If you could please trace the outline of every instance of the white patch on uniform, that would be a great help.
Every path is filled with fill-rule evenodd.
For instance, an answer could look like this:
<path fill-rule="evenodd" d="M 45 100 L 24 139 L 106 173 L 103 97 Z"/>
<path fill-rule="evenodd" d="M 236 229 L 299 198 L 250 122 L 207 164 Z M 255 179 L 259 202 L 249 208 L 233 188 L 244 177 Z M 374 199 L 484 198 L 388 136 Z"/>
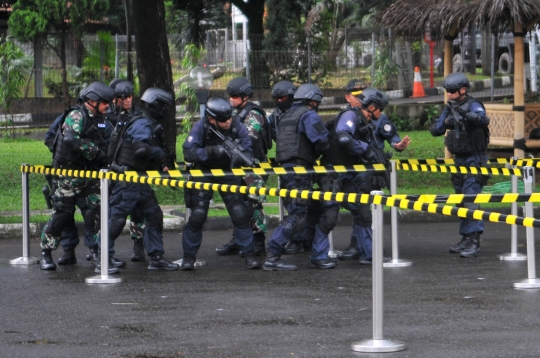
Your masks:
<path fill-rule="evenodd" d="M 106 124 L 104 123 L 98 123 L 98 127 L 101 128 L 105 128 L 106 126 Z"/>
<path fill-rule="evenodd" d="M 192 142 L 193 139 L 192 136 L 188 136 L 187 140 L 188 142 Z"/>
<path fill-rule="evenodd" d="M 390 124 L 385 124 L 383 128 L 384 130 L 384 131 L 388 132 L 391 131 L 392 128 Z"/>
<path fill-rule="evenodd" d="M 346 123 L 348 127 L 349 126 L 351 129 L 353 126 L 353 122 L 350 120 L 349 119 Z"/>

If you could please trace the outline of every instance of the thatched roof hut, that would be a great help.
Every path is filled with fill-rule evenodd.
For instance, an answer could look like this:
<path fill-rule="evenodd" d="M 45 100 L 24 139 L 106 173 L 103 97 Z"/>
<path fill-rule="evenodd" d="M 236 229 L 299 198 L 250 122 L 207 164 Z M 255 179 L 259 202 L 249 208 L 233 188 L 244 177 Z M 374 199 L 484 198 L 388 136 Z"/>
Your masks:
<path fill-rule="evenodd" d="M 377 17 L 380 24 L 387 28 L 392 28 L 396 34 L 406 35 L 421 34 L 427 31 L 432 31 L 443 35 L 445 40 L 444 61 L 444 75 L 448 75 L 452 70 L 452 41 L 462 29 L 471 24 L 477 24 L 482 27 L 487 26 L 495 33 L 508 30 L 513 32 L 515 38 L 514 57 L 515 61 L 514 82 L 514 139 L 524 139 L 524 120 L 523 65 L 524 61 L 523 42 L 523 36 L 540 22 L 540 0 L 399 0 Z M 524 157 L 524 150 L 515 149 L 514 154 L 518 157 Z"/>

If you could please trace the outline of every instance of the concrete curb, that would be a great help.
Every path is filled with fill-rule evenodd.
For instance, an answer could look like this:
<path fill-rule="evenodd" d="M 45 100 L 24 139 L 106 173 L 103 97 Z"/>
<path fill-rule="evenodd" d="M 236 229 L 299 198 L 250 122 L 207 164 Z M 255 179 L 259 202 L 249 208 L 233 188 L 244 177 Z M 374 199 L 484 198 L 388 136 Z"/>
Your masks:
<path fill-rule="evenodd" d="M 423 223 L 430 222 L 434 223 L 445 222 L 455 222 L 460 221 L 458 217 L 420 211 L 408 210 L 398 210 L 398 223 Z M 164 214 L 171 217 L 164 218 L 164 231 L 171 232 L 178 232 L 182 231 L 185 225 L 185 213 L 182 206 L 179 208 L 163 208 Z M 209 217 L 203 227 L 203 230 L 232 230 L 232 223 L 229 216 L 221 217 Z M 22 237 L 22 224 L 4 224 L 0 226 L 0 239 L 5 238 Z M 341 212 L 338 221 L 338 226 L 351 226 L 353 221 L 350 212 Z M 30 223 L 30 237 L 38 237 L 43 229 L 44 223 Z M 279 225 L 279 215 L 267 215 L 267 227 L 271 230 L 275 228 Z M 510 214 L 510 208 L 494 208 L 488 210 L 491 212 L 496 212 L 507 215 Z M 391 219 L 390 211 L 384 211 L 384 223 L 390 223 Z M 84 226 L 82 222 L 78 222 L 77 226 L 79 233 L 84 232 Z M 129 233 L 129 220 L 123 231 L 124 234 Z M 535 217 L 540 214 L 540 208 L 535 208 Z M 523 215 L 523 210 L 521 206 L 518 215 Z"/>

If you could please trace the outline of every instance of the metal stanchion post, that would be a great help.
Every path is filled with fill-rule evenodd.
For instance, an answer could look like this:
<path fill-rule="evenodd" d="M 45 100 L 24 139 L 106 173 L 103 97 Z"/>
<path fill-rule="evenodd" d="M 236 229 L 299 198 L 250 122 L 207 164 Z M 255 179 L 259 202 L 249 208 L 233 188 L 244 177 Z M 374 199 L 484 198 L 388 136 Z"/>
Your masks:
<path fill-rule="evenodd" d="M 397 207 L 392 206 L 390 210 L 391 210 L 391 225 L 392 247 L 392 257 L 391 261 L 384 263 L 382 267 L 387 267 L 391 268 L 398 267 L 404 267 L 411 266 L 413 263 L 409 260 L 399 259 L 398 229 L 398 218 Z M 397 194 L 397 175 L 396 164 L 394 160 L 390 161 L 391 165 L 390 184 L 390 194 L 393 195 Z"/>
<path fill-rule="evenodd" d="M 39 263 L 39 260 L 33 257 L 30 257 L 29 238 L 29 220 L 30 216 L 29 205 L 29 176 L 28 172 L 23 170 L 22 173 L 22 216 L 23 252 L 23 256 L 12 260 L 10 260 L 10 264 L 17 265 L 28 265 L 35 264 Z M 23 162 L 22 166 L 27 166 L 29 165 Z"/>
<path fill-rule="evenodd" d="M 514 223 L 511 227 L 511 249 L 510 253 L 502 254 L 498 256 L 500 260 L 509 261 L 523 261 L 527 259 L 527 256 L 523 254 L 517 252 L 517 248 L 518 232 L 518 227 Z M 511 193 L 518 193 L 518 176 L 511 175 Z M 511 205 L 511 215 L 518 216 L 518 203 L 514 201 Z M 515 168 L 515 166 L 508 166 L 511 168 Z M 518 158 L 514 157 L 513 159 L 517 160 Z"/>
<path fill-rule="evenodd" d="M 373 339 L 365 339 L 358 342 L 352 343 L 351 347 L 353 351 L 362 352 L 373 352 L 377 353 L 394 352 L 404 350 L 406 347 L 404 343 L 399 341 L 394 341 L 383 338 L 383 244 L 383 218 L 382 205 L 378 204 L 372 204 L 373 218 L 372 224 L 373 232 L 372 272 L 373 302 Z M 382 191 L 372 191 L 370 195 L 383 195 Z"/>
<path fill-rule="evenodd" d="M 335 250 L 334 251 L 333 235 L 333 231 L 330 231 L 328 235 L 329 241 L 329 248 L 328 257 L 333 258 L 337 258 L 341 251 Z"/>
<path fill-rule="evenodd" d="M 536 278 L 535 249 L 534 228 L 529 226 L 526 227 L 527 247 L 527 256 L 528 278 L 514 283 L 514 288 L 528 289 L 533 288 L 540 288 L 540 279 Z M 530 194 L 533 192 L 534 180 L 534 167 L 523 167 L 523 179 L 526 194 Z M 525 217 L 533 217 L 533 202 L 525 202 Z"/>
<path fill-rule="evenodd" d="M 100 202 L 100 212 L 101 216 L 100 221 L 101 257 L 101 274 L 99 275 L 86 278 L 84 282 L 91 284 L 102 284 L 119 283 L 123 281 L 121 277 L 113 277 L 108 274 L 109 268 L 109 238 L 108 221 L 109 199 L 109 182 L 105 175 L 100 180 L 101 193 Z M 103 169 L 99 172 L 106 174 L 109 170 Z"/>

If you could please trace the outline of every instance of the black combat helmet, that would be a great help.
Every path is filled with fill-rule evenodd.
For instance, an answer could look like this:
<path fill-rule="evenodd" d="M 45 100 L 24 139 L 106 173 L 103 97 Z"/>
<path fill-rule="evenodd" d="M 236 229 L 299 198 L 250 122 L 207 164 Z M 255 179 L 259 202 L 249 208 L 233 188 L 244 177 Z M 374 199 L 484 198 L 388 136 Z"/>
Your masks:
<path fill-rule="evenodd" d="M 124 81 L 128 81 L 126 79 L 118 78 L 114 78 L 109 84 L 109 88 L 110 86 L 113 90 L 117 84 Z"/>
<path fill-rule="evenodd" d="M 469 88 L 470 84 L 465 74 L 461 73 L 452 73 L 445 77 L 443 84 L 443 88 L 446 90 L 458 90 L 463 87 L 465 87 Z"/>
<path fill-rule="evenodd" d="M 380 109 L 384 109 L 388 104 L 388 100 L 385 94 L 379 90 L 372 88 L 367 88 L 362 91 L 362 93 L 357 97 L 365 109 L 371 104 Z"/>
<path fill-rule="evenodd" d="M 134 88 L 131 82 L 125 80 L 118 82 L 114 87 L 110 86 L 114 89 L 115 95 L 115 97 L 120 98 L 125 98 L 134 94 Z"/>
<path fill-rule="evenodd" d="M 253 89 L 251 84 L 246 78 L 242 77 L 239 77 L 232 79 L 227 85 L 226 91 L 230 95 L 251 96 L 253 93 Z"/>
<path fill-rule="evenodd" d="M 288 81 L 280 81 L 274 85 L 273 89 L 271 94 L 275 101 L 278 108 L 284 111 L 288 109 L 292 106 L 295 92 L 296 92 L 297 88 L 292 82 Z M 287 100 L 283 101 L 279 101 L 276 99 L 287 96 Z"/>
<path fill-rule="evenodd" d="M 168 107 L 174 103 L 173 97 L 169 93 L 164 90 L 159 88 L 151 87 L 146 90 L 141 97 L 141 101 L 144 103 L 145 108 L 150 115 L 156 119 L 162 119 L 166 117 Z"/>
<path fill-rule="evenodd" d="M 208 100 L 206 104 L 205 113 L 206 117 L 210 117 L 220 122 L 225 122 L 231 117 L 232 113 L 232 107 L 229 101 L 225 100 L 224 98 L 218 97 L 213 97 Z"/>
<path fill-rule="evenodd" d="M 311 84 L 304 84 L 299 87 L 294 95 L 294 100 L 298 101 L 299 100 L 305 100 L 321 102 L 324 96 L 321 90 L 317 85 Z"/>
<path fill-rule="evenodd" d="M 114 98 L 114 93 L 113 89 L 103 83 L 99 82 L 93 82 L 82 90 L 79 94 L 80 98 L 85 102 L 88 100 L 111 103 Z"/>

